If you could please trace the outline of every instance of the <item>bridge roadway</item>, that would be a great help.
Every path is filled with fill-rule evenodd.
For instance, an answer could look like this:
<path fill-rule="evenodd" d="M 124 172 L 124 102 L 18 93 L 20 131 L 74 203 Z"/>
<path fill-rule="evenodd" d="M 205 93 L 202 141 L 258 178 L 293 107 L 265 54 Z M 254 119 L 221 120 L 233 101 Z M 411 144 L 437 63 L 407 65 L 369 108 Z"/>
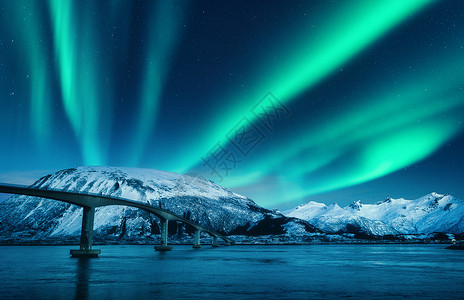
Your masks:
<path fill-rule="evenodd" d="M 210 229 L 204 227 L 194 222 L 174 214 L 166 210 L 146 204 L 127 199 L 116 197 L 97 194 L 72 192 L 64 190 L 35 188 L 23 185 L 0 183 L 0 193 L 25 195 L 51 199 L 68 203 L 79 206 L 83 208 L 83 215 L 79 250 L 71 250 L 70 254 L 74 257 L 97 257 L 102 251 L 92 248 L 92 241 L 95 211 L 95 207 L 100 207 L 112 205 L 119 205 L 135 207 L 142 209 L 157 216 L 161 222 L 161 240 L 160 245 L 155 246 L 155 250 L 160 251 L 168 251 L 172 249 L 172 246 L 168 246 L 168 221 L 178 221 L 187 224 L 195 229 L 193 248 L 200 248 L 200 232 L 204 231 L 213 237 L 212 247 L 218 246 L 217 239 L 219 238 L 225 241 L 226 245 L 234 244 L 233 240 L 218 233 Z"/>

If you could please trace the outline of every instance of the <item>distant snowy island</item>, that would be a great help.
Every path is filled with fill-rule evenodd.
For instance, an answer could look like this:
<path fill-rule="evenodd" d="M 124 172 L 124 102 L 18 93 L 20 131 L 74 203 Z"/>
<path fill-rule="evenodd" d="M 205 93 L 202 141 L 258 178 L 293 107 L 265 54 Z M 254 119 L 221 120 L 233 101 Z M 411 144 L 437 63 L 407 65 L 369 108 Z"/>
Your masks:
<path fill-rule="evenodd" d="M 163 208 L 221 233 L 232 236 L 239 243 L 278 244 L 334 242 L 448 242 L 461 238 L 464 232 L 464 202 L 451 196 L 432 193 L 416 200 L 394 199 L 389 198 L 375 204 L 363 204 L 359 201 L 343 208 L 336 204 L 326 205 L 322 203 L 310 202 L 280 213 L 263 208 L 247 197 L 232 192 L 206 179 L 157 170 L 130 168 L 100 167 L 78 167 L 59 171 L 39 179 L 32 186 L 47 189 L 61 189 L 74 192 L 96 193 L 125 198 Z M 82 208 L 54 200 L 15 195 L 0 203 L 0 244 L 22 244 L 35 243 L 56 244 L 79 243 Z M 95 243 L 129 243 L 138 244 L 159 242 L 160 221 L 155 216 L 136 208 L 120 206 L 97 207 L 94 227 Z M 172 222 L 169 227 L 171 244 L 182 243 L 191 241 L 192 230 L 183 224 Z M 201 239 L 208 243 L 208 236 Z"/>

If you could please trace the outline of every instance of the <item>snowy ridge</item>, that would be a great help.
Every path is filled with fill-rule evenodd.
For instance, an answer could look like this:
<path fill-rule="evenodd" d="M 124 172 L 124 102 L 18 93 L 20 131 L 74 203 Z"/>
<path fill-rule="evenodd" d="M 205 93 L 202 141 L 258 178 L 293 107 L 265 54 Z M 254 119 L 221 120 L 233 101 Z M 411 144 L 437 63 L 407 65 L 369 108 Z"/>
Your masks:
<path fill-rule="evenodd" d="M 301 223 L 261 207 L 251 200 L 203 178 L 150 169 L 103 167 L 77 167 L 77 168 L 62 170 L 39 179 L 31 186 L 46 189 L 54 189 L 124 198 L 159 207 L 222 233 L 236 232 L 244 235 L 255 226 L 262 225 L 262 221 L 276 220 L 284 225 L 289 222 Z M 80 233 L 82 214 L 82 208 L 73 205 L 57 201 L 27 196 L 13 196 L 1 203 L 0 218 L 0 240 L 43 239 L 61 237 L 78 237 Z M 96 209 L 94 227 L 96 239 L 141 239 L 159 233 L 159 221 L 157 217 L 137 208 L 121 206 L 107 206 Z M 171 234 L 181 234 L 190 230 L 184 225 L 170 224 Z M 313 229 L 307 223 L 306 228 Z"/>
<path fill-rule="evenodd" d="M 336 203 L 328 206 L 322 203 L 310 202 L 283 212 L 285 216 L 299 218 L 307 221 L 311 224 L 327 232 L 333 233 L 352 232 L 362 232 L 371 235 L 423 234 L 439 232 L 458 234 L 464 233 L 464 201 L 457 199 L 450 195 L 444 195 L 436 193 L 432 193 L 415 200 L 397 199 L 388 198 L 375 204 L 363 204 L 357 201 L 348 206 L 342 208 Z"/>

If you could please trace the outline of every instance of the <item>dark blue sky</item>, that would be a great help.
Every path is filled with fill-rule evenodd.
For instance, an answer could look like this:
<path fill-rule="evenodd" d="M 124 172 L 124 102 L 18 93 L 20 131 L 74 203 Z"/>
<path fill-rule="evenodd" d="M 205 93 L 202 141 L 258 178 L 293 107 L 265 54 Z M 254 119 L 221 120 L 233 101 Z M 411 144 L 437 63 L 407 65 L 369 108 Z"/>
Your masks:
<path fill-rule="evenodd" d="M 0 119 L 4 128 L 0 132 L 0 181 L 29 182 L 50 172 L 79 165 L 106 165 L 150 168 L 201 175 L 251 198 L 265 207 L 283 209 L 311 200 L 345 205 L 353 201 L 376 202 L 388 196 L 416 198 L 433 191 L 464 197 L 464 186 L 459 179 L 463 168 L 464 56 L 464 4 L 460 1 L 401 0 L 378 1 L 240 1 L 229 2 L 188 1 L 50 1 L 0 1 Z"/>

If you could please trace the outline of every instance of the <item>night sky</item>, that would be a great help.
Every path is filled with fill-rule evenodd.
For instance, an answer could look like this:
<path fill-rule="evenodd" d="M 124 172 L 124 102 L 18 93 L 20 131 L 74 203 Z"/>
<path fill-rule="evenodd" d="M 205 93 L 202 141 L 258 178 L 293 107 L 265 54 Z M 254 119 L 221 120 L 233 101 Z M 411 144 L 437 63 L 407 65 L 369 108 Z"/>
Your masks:
<path fill-rule="evenodd" d="M 388 196 L 414 199 L 434 191 L 464 199 L 463 171 L 464 167 L 464 2 L 419 0 L 351 1 L 71 1 L 64 0 L 21 1 L 1 0 L 0 5 L 0 142 L 0 181 L 29 183 L 50 172 L 81 165 L 103 165 L 150 168 L 202 176 L 249 197 L 264 207 L 285 209 L 311 200 L 345 205 L 357 199 L 370 204 Z"/>

